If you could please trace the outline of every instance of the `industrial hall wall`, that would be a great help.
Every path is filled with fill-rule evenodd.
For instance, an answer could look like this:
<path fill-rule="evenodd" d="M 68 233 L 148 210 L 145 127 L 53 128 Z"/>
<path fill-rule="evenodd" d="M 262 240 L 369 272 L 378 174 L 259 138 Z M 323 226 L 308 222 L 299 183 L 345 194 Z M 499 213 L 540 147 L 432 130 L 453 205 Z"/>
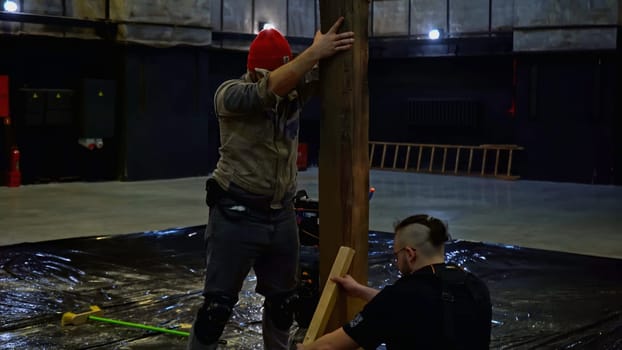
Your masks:
<path fill-rule="evenodd" d="M 12 119 L 11 131 L 0 133 L 0 143 L 4 148 L 10 141 L 20 147 L 22 180 L 23 184 L 83 180 L 90 181 L 123 179 L 132 180 L 196 176 L 208 174 L 208 117 L 213 114 L 212 93 L 209 89 L 208 69 L 209 59 L 205 49 L 193 47 L 177 48 L 156 48 L 138 45 L 120 46 L 100 41 L 32 37 L 28 38 L 0 38 L 0 43 L 5 50 L 0 59 L 0 71 L 10 72 L 11 109 Z M 108 99 L 104 105 L 109 108 L 106 115 L 98 114 L 102 109 L 87 108 L 93 103 L 91 95 L 98 99 Z M 80 144 L 80 139 L 101 139 L 101 147 L 90 148 Z M 7 161 L 1 161 L 0 168 L 3 172 Z M 88 123 L 95 120 L 100 123 Z"/>
<path fill-rule="evenodd" d="M 116 78 L 119 65 L 118 48 L 103 42 L 68 39 L 51 39 L 33 36 L 29 37 L 0 37 L 2 52 L 0 56 L 0 71 L 10 77 L 9 90 L 11 125 L 3 125 L 4 130 L 0 134 L 0 146 L 4 157 L 6 149 L 16 145 L 21 153 L 20 166 L 23 184 L 56 181 L 73 181 L 81 179 L 98 180 L 117 179 L 117 173 L 120 135 L 115 130 L 117 93 Z M 79 144 L 79 139 L 100 137 L 104 144 L 101 149 L 90 149 Z M 0 159 L 0 171 L 5 171 L 7 162 Z M 99 105 L 99 100 L 103 101 L 103 105 Z"/>
<path fill-rule="evenodd" d="M 209 86 L 207 45 L 211 42 L 208 1 L 154 3 L 150 1 L 125 2 L 47 1 L 24 0 L 16 2 L 21 7 L 17 13 L 0 12 L 0 73 L 10 77 L 11 124 L 0 135 L 0 171 L 4 172 L 7 163 L 5 150 L 17 144 L 21 152 L 21 169 L 23 183 L 85 180 L 89 181 L 121 179 L 134 180 L 205 175 L 208 171 L 208 115 L 213 110 Z"/>
<path fill-rule="evenodd" d="M 6 171 L 6 149 L 15 141 L 22 149 L 22 168 L 25 182 L 118 179 L 131 180 L 199 176 L 210 173 L 218 158 L 218 126 L 213 109 L 212 95 L 220 82 L 243 74 L 247 49 L 257 30 L 270 23 L 286 34 L 296 54 L 310 44 L 319 24 L 319 1 L 298 0 L 104 1 L 62 1 L 20 0 L 18 14 L 0 10 L 0 75 L 9 76 L 12 127 L 0 133 L 0 171 Z M 463 1 L 396 0 L 370 2 L 369 41 L 370 140 L 462 144 L 500 143 L 521 145 L 526 149 L 516 155 L 515 173 L 526 179 L 612 184 L 622 184 L 622 134 L 620 74 L 620 8 L 618 0 L 581 1 L 571 0 L 485 0 Z M 309 164 L 316 164 L 320 129 L 319 102 L 316 98 L 304 109 L 300 137 L 309 147 Z M 102 140 L 93 149 L 83 140 Z M 427 37 L 435 29 L 438 40 Z M 454 115 L 438 115 L 439 109 Z"/>
<path fill-rule="evenodd" d="M 508 55 L 504 56 L 428 57 L 371 60 L 369 67 L 370 109 L 370 140 L 415 143 L 472 145 L 489 144 L 517 144 L 525 149 L 516 153 L 513 172 L 523 179 L 603 184 L 622 184 L 622 128 L 620 124 L 620 58 L 618 53 L 575 53 Z M 430 107 L 421 111 L 421 105 Z"/>

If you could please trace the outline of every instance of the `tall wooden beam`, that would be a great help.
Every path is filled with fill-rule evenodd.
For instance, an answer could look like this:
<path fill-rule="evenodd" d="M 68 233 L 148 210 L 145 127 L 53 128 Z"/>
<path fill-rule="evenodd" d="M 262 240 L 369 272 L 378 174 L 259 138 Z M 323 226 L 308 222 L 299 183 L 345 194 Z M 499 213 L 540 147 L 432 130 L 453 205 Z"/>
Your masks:
<path fill-rule="evenodd" d="M 368 61 L 368 26 L 369 0 L 320 0 L 321 31 L 325 33 L 341 15 L 346 18 L 338 32 L 351 31 L 355 32 L 355 43 L 352 50 L 340 53 L 320 63 L 321 99 L 321 127 L 319 161 L 320 237 L 320 281 L 324 284 L 340 246 L 348 246 L 356 251 L 350 273 L 357 281 L 367 283 L 369 215 L 369 165 L 368 142 L 369 104 L 367 75 Z M 362 306 L 361 302 L 353 299 L 347 301 L 342 295 L 336 302 L 333 317 L 327 327 L 326 332 L 336 328 L 352 317 Z"/>

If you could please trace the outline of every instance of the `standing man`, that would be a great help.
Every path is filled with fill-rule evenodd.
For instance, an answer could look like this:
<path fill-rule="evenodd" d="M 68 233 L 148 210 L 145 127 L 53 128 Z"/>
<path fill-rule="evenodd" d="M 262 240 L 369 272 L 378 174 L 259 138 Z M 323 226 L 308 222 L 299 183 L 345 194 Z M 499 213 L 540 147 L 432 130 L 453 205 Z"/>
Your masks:
<path fill-rule="evenodd" d="M 247 62 L 247 73 L 240 78 L 224 82 L 216 91 L 214 103 L 220 126 L 220 158 L 212 177 L 206 181 L 206 201 L 210 209 L 206 235 L 206 277 L 204 291 L 204 302 L 197 312 L 188 343 L 188 349 L 216 349 L 218 341 L 236 303 L 244 280 L 252 267 L 257 277 L 256 291 L 265 297 L 262 319 L 264 350 L 288 349 L 289 329 L 293 321 L 292 304 L 296 298 L 299 251 L 298 230 L 292 201 L 296 188 L 299 116 L 302 105 L 311 97 L 309 74 L 320 60 L 351 48 L 354 41 L 354 32 L 337 33 L 344 19 L 340 17 L 327 33 L 316 32 L 312 45 L 294 59 L 288 42 L 276 29 L 261 30 L 250 46 Z"/>
<path fill-rule="evenodd" d="M 347 324 L 307 345 L 298 344 L 298 350 L 331 349 L 375 349 L 384 342 L 388 350 L 441 349 L 488 350 L 490 340 L 492 308 L 488 289 L 482 280 L 454 265 L 445 263 L 444 246 L 449 237 L 445 224 L 438 219 L 425 215 L 415 215 L 405 219 L 395 226 L 394 252 L 397 266 L 403 276 L 394 284 L 386 287 L 380 291 L 358 283 L 349 275 L 333 278 L 346 292 L 349 296 L 358 297 L 368 302 L 362 311 Z"/>

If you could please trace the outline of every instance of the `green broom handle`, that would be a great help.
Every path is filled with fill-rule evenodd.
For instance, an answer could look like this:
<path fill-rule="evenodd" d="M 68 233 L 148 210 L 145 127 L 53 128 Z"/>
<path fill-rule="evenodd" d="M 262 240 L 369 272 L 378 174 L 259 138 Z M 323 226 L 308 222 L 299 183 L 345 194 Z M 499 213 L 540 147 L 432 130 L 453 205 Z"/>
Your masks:
<path fill-rule="evenodd" d="M 146 325 L 135 323 L 128 322 L 101 317 L 90 315 L 89 319 L 97 321 L 110 323 L 113 324 L 132 327 L 161 332 L 178 335 L 183 336 L 189 336 L 189 332 L 180 331 L 171 329 L 157 327 Z"/>

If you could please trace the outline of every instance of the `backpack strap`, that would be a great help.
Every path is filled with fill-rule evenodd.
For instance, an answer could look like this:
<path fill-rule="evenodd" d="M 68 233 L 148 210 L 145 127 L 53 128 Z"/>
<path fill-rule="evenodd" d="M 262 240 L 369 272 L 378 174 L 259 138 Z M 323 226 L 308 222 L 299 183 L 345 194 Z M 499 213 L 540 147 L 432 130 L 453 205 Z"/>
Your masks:
<path fill-rule="evenodd" d="M 441 282 L 442 294 L 441 294 L 443 313 L 443 326 L 442 333 L 443 337 L 444 349 L 456 349 L 456 347 L 454 313 L 455 297 L 450 288 L 451 285 L 464 285 L 466 279 L 467 273 L 456 265 L 450 264 L 438 264 L 436 265 L 431 265 L 434 275 L 438 277 Z"/>

